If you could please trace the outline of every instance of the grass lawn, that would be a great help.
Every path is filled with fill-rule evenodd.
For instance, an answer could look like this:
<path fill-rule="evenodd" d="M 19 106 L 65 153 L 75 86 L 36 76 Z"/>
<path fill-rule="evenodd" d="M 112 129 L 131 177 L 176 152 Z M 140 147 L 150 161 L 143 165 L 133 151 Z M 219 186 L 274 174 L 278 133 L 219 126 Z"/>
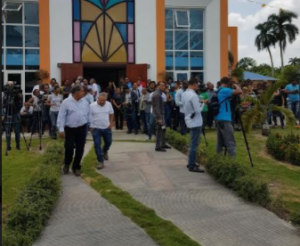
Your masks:
<path fill-rule="evenodd" d="M 247 136 L 254 164 L 253 171 L 258 177 L 268 183 L 272 198 L 281 198 L 288 212 L 293 212 L 300 211 L 300 167 L 294 166 L 290 164 L 278 161 L 273 158 L 267 153 L 266 146 L 266 142 L 267 138 L 261 135 L 261 130 L 254 130 Z M 240 162 L 250 166 L 250 163 L 245 144 L 242 132 L 236 132 L 235 135 L 237 146 L 237 158 Z M 210 155 L 215 154 L 216 138 L 216 130 L 206 130 L 206 135 L 209 145 L 206 152 Z M 292 131 L 289 129 L 272 129 L 271 132 L 276 133 L 287 134 Z M 294 129 L 293 132 L 300 135 L 300 129 Z M 202 144 L 204 148 L 204 142 L 202 138 Z"/>
<path fill-rule="evenodd" d="M 2 222 L 8 210 L 13 204 L 19 193 L 30 179 L 37 167 L 37 165 L 42 156 L 43 151 L 50 140 L 48 139 L 43 139 L 42 142 L 43 149 L 41 152 L 39 149 L 39 141 L 36 139 L 33 140 L 31 145 L 32 145 L 31 151 L 27 151 L 24 140 L 21 138 L 21 151 L 15 150 L 15 143 L 13 138 L 12 141 L 12 150 L 8 152 L 8 156 L 5 156 L 6 142 L 2 140 Z"/>

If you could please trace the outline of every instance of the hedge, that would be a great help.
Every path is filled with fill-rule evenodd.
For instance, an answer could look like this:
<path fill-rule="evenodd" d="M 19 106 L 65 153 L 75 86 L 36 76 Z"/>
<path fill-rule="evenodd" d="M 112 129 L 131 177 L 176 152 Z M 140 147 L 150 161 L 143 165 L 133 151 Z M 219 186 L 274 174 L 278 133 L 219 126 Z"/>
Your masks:
<path fill-rule="evenodd" d="M 199 146 L 197 152 L 197 156 L 198 162 L 205 165 L 206 169 L 214 178 L 227 187 L 233 190 L 241 197 L 248 201 L 257 203 L 261 205 L 266 206 L 271 201 L 268 187 L 267 183 L 262 182 L 256 179 L 253 174 L 250 168 L 240 163 L 238 163 L 236 159 L 231 157 L 218 156 L 206 157 L 204 149 Z M 179 133 L 172 130 L 168 130 L 166 136 L 167 142 L 180 151 L 187 154 L 188 148 L 188 141 L 187 137 L 183 136 Z"/>
<path fill-rule="evenodd" d="M 47 148 L 41 162 L 37 170 L 33 175 L 31 180 L 27 184 L 24 189 L 20 194 L 11 210 L 9 211 L 5 221 L 2 240 L 2 245 L 7 246 L 27 246 L 32 245 L 34 241 L 38 238 L 48 219 L 55 205 L 60 193 L 61 185 L 60 177 L 61 175 L 61 166 L 63 155 L 63 147 L 58 144 L 50 144 Z"/>
<path fill-rule="evenodd" d="M 296 135 L 295 135 L 291 133 L 291 134 L 284 136 L 277 134 L 276 135 L 272 134 L 268 137 L 266 145 L 269 154 L 273 156 L 276 160 L 286 161 L 294 165 L 296 165 L 300 166 L 300 136 Z"/>

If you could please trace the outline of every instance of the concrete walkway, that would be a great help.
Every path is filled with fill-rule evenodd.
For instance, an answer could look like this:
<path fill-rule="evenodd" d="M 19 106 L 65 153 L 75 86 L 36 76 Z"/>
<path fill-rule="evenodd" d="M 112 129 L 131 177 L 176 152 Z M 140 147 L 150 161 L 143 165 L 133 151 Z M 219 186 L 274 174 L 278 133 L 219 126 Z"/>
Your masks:
<path fill-rule="evenodd" d="M 184 231 L 189 236 L 204 246 L 300 246 L 300 232 L 288 223 L 282 220 L 272 213 L 258 206 L 246 203 L 232 192 L 220 185 L 207 174 L 191 173 L 186 170 L 187 160 L 186 156 L 173 149 L 165 153 L 155 153 L 153 144 L 114 142 L 109 153 L 110 160 L 105 163 L 105 167 L 101 173 L 112 180 L 116 185 L 132 194 L 135 199 L 156 211 L 159 216 L 171 221 Z M 114 133 L 114 139 L 126 139 L 122 132 Z"/>
<path fill-rule="evenodd" d="M 106 246 L 154 246 L 156 245 L 148 235 L 128 218 L 122 215 L 120 211 L 109 203 L 90 187 L 81 179 L 76 177 L 71 173 L 63 176 L 63 187 L 62 194 L 48 224 L 42 234 L 40 238 L 33 246 L 93 246 L 97 245 Z M 85 156 L 93 146 L 92 142 L 88 141 L 85 150 Z"/>

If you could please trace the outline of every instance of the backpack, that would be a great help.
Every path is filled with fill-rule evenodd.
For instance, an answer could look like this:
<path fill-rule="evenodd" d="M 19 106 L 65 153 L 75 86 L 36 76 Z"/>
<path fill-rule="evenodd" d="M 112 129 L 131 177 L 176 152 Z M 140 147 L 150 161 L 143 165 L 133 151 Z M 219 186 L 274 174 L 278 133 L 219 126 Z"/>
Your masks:
<path fill-rule="evenodd" d="M 218 95 L 218 93 L 223 89 L 221 89 L 219 90 L 213 94 L 213 95 L 210 102 L 210 108 L 212 111 L 214 116 L 217 116 L 220 112 L 220 107 L 222 103 L 223 103 L 231 97 L 227 98 L 226 97 L 223 101 L 219 102 Z"/>

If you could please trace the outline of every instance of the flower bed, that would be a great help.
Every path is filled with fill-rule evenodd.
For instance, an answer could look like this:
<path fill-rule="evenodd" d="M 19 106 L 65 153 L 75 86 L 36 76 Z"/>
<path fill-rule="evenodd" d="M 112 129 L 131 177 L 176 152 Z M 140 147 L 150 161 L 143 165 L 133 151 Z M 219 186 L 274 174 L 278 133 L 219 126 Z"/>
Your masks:
<path fill-rule="evenodd" d="M 283 136 L 279 134 L 273 135 L 275 134 L 271 134 L 268 138 L 266 145 L 269 154 L 270 154 L 275 158 L 282 161 L 286 161 L 294 165 L 296 165 L 300 166 L 300 136 L 296 135 L 295 135 L 291 133 L 291 134 L 284 136 Z"/>

